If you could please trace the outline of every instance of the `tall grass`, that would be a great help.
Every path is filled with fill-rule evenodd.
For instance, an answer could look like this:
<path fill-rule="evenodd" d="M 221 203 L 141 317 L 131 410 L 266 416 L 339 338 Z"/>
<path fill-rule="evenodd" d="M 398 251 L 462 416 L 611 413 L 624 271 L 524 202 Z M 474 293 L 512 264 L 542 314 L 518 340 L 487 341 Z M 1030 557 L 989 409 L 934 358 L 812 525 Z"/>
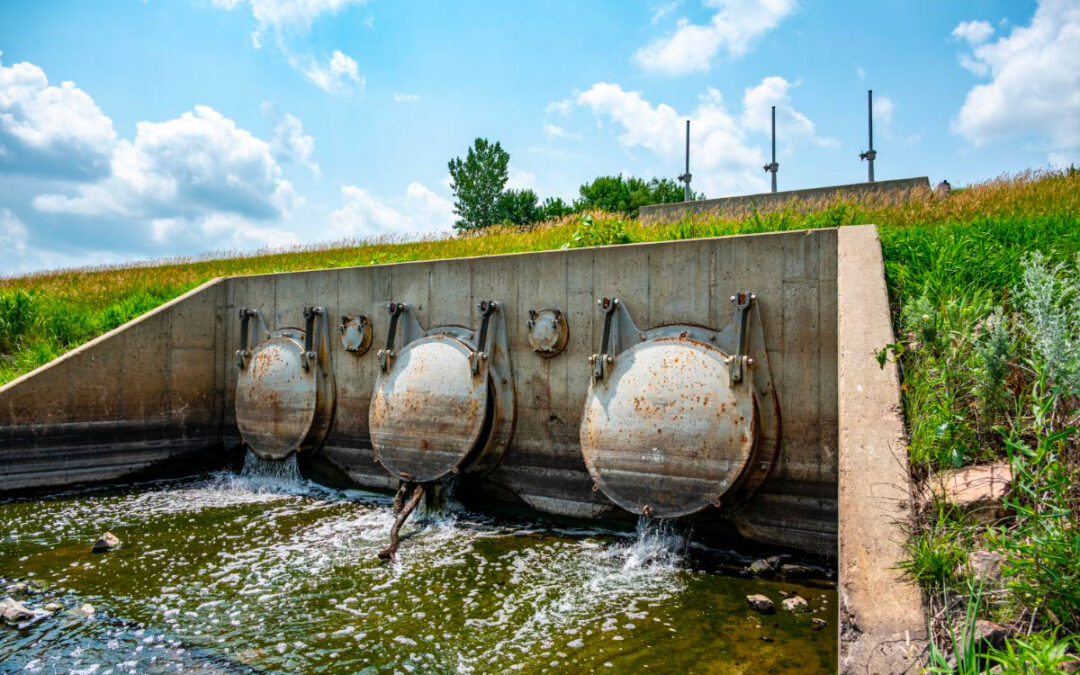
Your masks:
<path fill-rule="evenodd" d="M 749 211 L 722 216 L 692 216 L 676 222 L 651 225 L 605 213 L 577 214 L 528 228 L 500 227 L 471 235 L 409 240 L 386 238 L 367 241 L 348 241 L 248 255 L 222 254 L 199 259 L 179 259 L 103 268 L 71 270 L 0 279 L 0 383 L 6 382 L 153 307 L 215 277 L 555 249 L 570 246 L 669 240 L 868 223 L 883 225 L 885 233 L 915 226 L 961 226 L 979 221 L 1003 233 L 998 246 L 986 254 L 1007 253 L 1005 235 L 1017 222 L 1036 223 L 1023 231 L 1047 239 L 1057 235 L 1041 232 L 1047 222 L 1054 233 L 1077 237 L 1067 232 L 1080 209 L 1080 176 L 1075 174 L 1026 172 L 955 191 L 948 199 L 934 199 L 927 191 L 855 200 L 846 197 L 790 204 L 769 212 Z M 903 253 L 909 265 L 891 265 L 890 281 L 900 293 L 926 279 L 919 276 L 919 269 L 938 269 L 930 244 L 913 239 L 906 244 L 914 249 Z M 959 279 L 948 278 L 939 283 L 961 283 Z"/>

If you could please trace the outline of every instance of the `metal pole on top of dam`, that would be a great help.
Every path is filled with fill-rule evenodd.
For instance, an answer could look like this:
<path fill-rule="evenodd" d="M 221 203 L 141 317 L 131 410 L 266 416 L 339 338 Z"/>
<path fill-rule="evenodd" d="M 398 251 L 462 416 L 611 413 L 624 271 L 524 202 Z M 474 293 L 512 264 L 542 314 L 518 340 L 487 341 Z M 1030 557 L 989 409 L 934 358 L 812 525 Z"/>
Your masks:
<path fill-rule="evenodd" d="M 868 91 L 868 138 L 869 148 L 867 151 L 860 153 L 860 159 L 868 161 L 868 182 L 872 183 L 875 181 L 874 170 L 874 162 L 877 154 L 873 147 L 873 120 L 872 89 Z"/>
<path fill-rule="evenodd" d="M 690 184 L 692 176 L 690 172 L 690 120 L 686 120 L 686 134 L 685 157 L 685 174 L 678 176 L 678 180 L 684 183 L 684 201 L 687 202 L 691 201 L 691 191 Z"/>
<path fill-rule="evenodd" d="M 771 173 L 771 193 L 777 193 L 777 173 L 779 166 L 776 160 L 776 107 L 772 105 L 771 116 L 772 135 L 771 150 L 771 162 L 764 166 L 764 170 Z"/>

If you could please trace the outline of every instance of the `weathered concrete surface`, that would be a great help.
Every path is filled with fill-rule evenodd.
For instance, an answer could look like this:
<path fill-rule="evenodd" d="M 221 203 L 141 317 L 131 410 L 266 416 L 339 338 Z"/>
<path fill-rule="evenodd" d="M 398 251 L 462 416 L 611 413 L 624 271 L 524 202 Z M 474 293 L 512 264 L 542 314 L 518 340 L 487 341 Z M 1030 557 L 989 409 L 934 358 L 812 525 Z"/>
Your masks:
<path fill-rule="evenodd" d="M 841 227 L 838 234 L 839 467 L 840 543 L 839 589 L 841 602 L 840 663 L 841 673 L 916 673 L 926 648 L 925 620 L 918 588 L 902 579 L 896 566 L 903 557 L 904 525 L 910 521 L 911 500 L 905 432 L 896 367 L 891 362 L 880 368 L 874 351 L 894 342 L 880 244 L 874 225 Z"/>
<path fill-rule="evenodd" d="M 787 191 L 684 202 L 642 206 L 638 218 L 645 223 L 676 221 L 690 214 L 723 215 L 745 214 L 755 208 L 759 211 L 769 211 L 784 207 L 793 202 L 800 202 L 834 199 L 839 193 L 848 198 L 902 196 L 906 193 L 915 192 L 929 194 L 930 189 L 928 177 L 912 178 Z"/>
<path fill-rule="evenodd" d="M 512 443 L 500 466 L 475 488 L 491 499 L 514 496 L 538 511 L 578 517 L 605 517 L 621 513 L 601 492 L 595 492 L 579 447 L 579 427 L 590 380 L 589 356 L 598 351 L 604 320 L 595 302 L 602 297 L 621 297 L 641 329 L 674 322 L 723 327 L 735 314 L 729 296 L 742 289 L 757 293 L 766 344 L 753 348 L 765 349 L 779 397 L 782 419 L 782 451 L 767 481 L 734 520 L 741 532 L 754 539 L 834 555 L 836 542 L 836 233 L 835 229 L 519 254 L 234 278 L 229 280 L 226 305 L 219 309 L 227 334 L 220 358 L 228 358 L 223 419 L 227 446 L 240 440 L 232 421 L 236 373 L 230 356 L 239 346 L 239 307 L 259 308 L 271 329 L 301 325 L 304 304 L 328 306 L 331 326 L 343 315 L 368 314 L 376 340 L 370 353 L 357 357 L 333 339 L 331 353 L 337 386 L 338 414 L 322 456 L 361 486 L 390 489 L 397 484 L 374 459 L 368 432 L 368 410 L 378 371 L 376 350 L 383 346 L 390 321 L 384 305 L 389 301 L 410 303 L 423 327 L 451 324 L 479 327 L 477 302 L 488 298 L 503 302 L 517 397 L 517 420 Z M 545 359 L 532 352 L 526 328 L 530 309 L 560 308 L 568 320 L 570 336 L 564 353 Z"/>
<path fill-rule="evenodd" d="M 222 374 L 218 368 L 221 343 L 218 314 L 226 285 L 220 278 L 207 283 L 9 383 L 0 388 L 0 493 L 116 480 L 173 463 L 179 470 L 190 472 L 220 459 L 221 438 Z"/>

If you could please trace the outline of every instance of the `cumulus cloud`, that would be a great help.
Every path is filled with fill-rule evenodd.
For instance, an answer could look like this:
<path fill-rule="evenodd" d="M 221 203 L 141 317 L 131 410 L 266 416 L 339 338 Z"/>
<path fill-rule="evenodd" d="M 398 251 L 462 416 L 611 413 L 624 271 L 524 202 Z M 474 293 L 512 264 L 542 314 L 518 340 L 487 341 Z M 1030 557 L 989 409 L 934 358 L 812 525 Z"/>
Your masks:
<path fill-rule="evenodd" d="M 884 128 L 888 128 L 891 122 L 895 106 L 892 100 L 888 97 L 884 95 L 875 95 L 873 102 L 873 115 L 875 123 L 879 123 Z"/>
<path fill-rule="evenodd" d="M 369 191 L 358 186 L 346 185 L 341 188 L 342 206 L 329 215 L 328 224 L 331 236 L 345 238 L 383 236 L 388 235 L 403 236 L 450 231 L 454 222 L 453 205 L 419 182 L 413 182 L 408 185 L 404 197 L 389 203 L 378 198 Z"/>
<path fill-rule="evenodd" d="M 91 96 L 67 80 L 58 87 L 49 85 L 45 72 L 35 64 L 24 62 L 7 67 L 0 63 L 0 172 L 6 171 L 60 178 L 84 178 L 107 174 L 116 136 L 111 120 L 98 107 Z"/>
<path fill-rule="evenodd" d="M 273 103 L 263 102 L 262 109 L 264 115 L 273 128 L 273 134 L 271 138 L 270 145 L 274 157 L 280 162 L 295 162 L 305 165 L 314 173 L 318 175 L 320 171 L 318 164 L 313 161 L 314 147 L 314 141 L 313 137 L 304 133 L 303 126 L 300 120 L 290 113 L 282 113 Z"/>
<path fill-rule="evenodd" d="M 281 178 L 281 170 L 274 158 L 269 145 L 208 106 L 196 106 L 194 111 L 162 123 L 139 122 L 134 141 L 121 140 L 116 146 L 111 161 L 111 174 L 103 180 L 78 186 L 73 194 L 45 194 L 34 197 L 33 206 L 42 212 L 90 216 L 117 216 L 133 218 L 198 218 L 221 212 L 258 220 L 271 219 L 286 215 L 297 199 L 290 184 Z"/>
<path fill-rule="evenodd" d="M 966 21 L 957 25 L 951 33 L 954 38 L 964 41 L 972 45 L 978 45 L 984 43 L 995 32 L 993 27 L 988 21 Z"/>
<path fill-rule="evenodd" d="M 649 150 L 674 166 L 678 165 L 684 149 L 683 125 L 687 116 L 692 120 L 691 154 L 694 159 L 695 187 L 713 195 L 758 190 L 764 187 L 762 167 L 766 161 L 760 149 L 749 142 L 746 131 L 728 110 L 719 91 L 710 88 L 692 113 L 684 116 L 667 104 L 651 104 L 639 92 L 623 90 L 618 84 L 598 83 L 578 96 L 577 103 L 621 126 L 622 132 L 617 141 L 626 148 L 640 147 Z"/>
<path fill-rule="evenodd" d="M 357 62 L 339 50 L 335 50 L 325 66 L 312 59 L 301 59 L 296 62 L 306 61 L 306 65 L 299 65 L 300 70 L 308 80 L 320 88 L 330 93 L 348 93 L 356 89 L 364 89 L 365 79 L 359 75 Z"/>
<path fill-rule="evenodd" d="M 409 94 L 405 93 L 395 92 L 393 95 L 393 101 L 396 103 L 406 103 L 417 102 L 420 100 L 420 96 L 415 94 Z"/>
<path fill-rule="evenodd" d="M 746 89 L 744 94 L 742 120 L 743 127 L 748 130 L 763 133 L 771 133 L 771 106 L 777 106 L 777 134 L 785 146 L 801 141 L 807 141 L 816 145 L 826 147 L 834 147 L 840 145 L 836 139 L 818 136 L 814 122 L 793 107 L 790 93 L 791 85 L 785 78 L 773 76 L 763 79 L 758 85 Z"/>
<path fill-rule="evenodd" d="M 679 20 L 676 30 L 671 35 L 655 40 L 637 51 L 633 59 L 645 70 L 670 75 L 708 71 L 717 55 L 722 51 L 734 57 L 743 56 L 753 41 L 774 28 L 795 10 L 795 0 L 703 0 L 704 5 L 716 10 L 706 25 L 692 24 L 685 18 Z"/>
<path fill-rule="evenodd" d="M 953 130 L 977 146 L 995 140 L 1011 137 L 1034 138 L 1045 144 L 1048 153 L 1059 158 L 1063 153 L 1075 155 L 1080 146 L 1080 66 L 1080 5 L 1072 0 L 1041 0 L 1029 25 L 1013 27 L 1009 35 L 976 45 L 968 58 L 975 67 L 969 69 L 990 78 L 989 82 L 976 85 L 967 94 L 963 105 L 953 121 Z"/>

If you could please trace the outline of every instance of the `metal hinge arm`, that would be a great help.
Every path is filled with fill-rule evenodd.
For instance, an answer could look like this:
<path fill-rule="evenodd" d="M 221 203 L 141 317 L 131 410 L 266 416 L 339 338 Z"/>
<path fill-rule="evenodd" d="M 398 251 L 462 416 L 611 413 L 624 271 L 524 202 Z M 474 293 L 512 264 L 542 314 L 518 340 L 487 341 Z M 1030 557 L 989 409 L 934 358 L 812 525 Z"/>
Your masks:
<path fill-rule="evenodd" d="M 403 303 L 397 303 L 391 302 L 387 304 L 387 310 L 391 318 L 390 326 L 388 331 L 386 345 L 385 349 L 379 350 L 377 354 L 380 370 L 385 373 L 388 369 L 391 360 L 395 355 L 393 350 L 397 328 L 401 314 L 405 311 L 406 307 Z"/>
<path fill-rule="evenodd" d="M 493 337 L 494 333 L 489 327 L 491 316 L 499 307 L 497 302 L 485 300 L 478 303 L 477 306 L 481 313 L 481 326 L 478 338 L 476 342 L 476 351 L 470 355 L 472 375 L 475 375 L 479 372 L 480 362 L 488 359 L 490 354 L 490 348 L 488 343 L 492 341 L 494 337 L 489 338 L 489 331 Z"/>

